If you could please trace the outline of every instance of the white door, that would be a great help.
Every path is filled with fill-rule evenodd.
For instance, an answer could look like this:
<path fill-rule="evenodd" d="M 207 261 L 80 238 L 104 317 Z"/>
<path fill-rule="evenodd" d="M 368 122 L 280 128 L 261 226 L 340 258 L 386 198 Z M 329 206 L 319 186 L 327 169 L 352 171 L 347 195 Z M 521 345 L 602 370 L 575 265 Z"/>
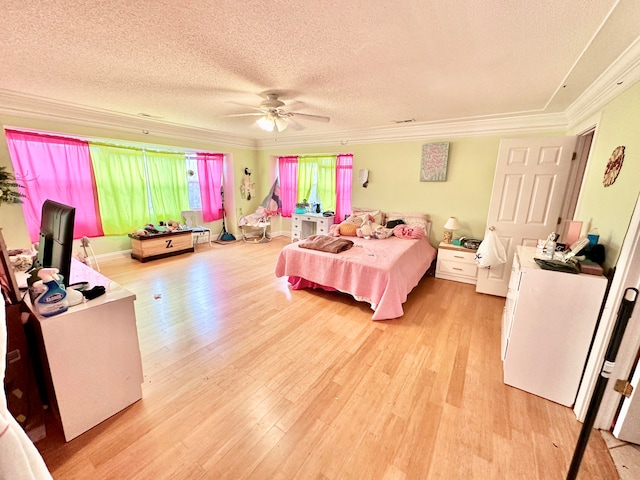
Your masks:
<path fill-rule="evenodd" d="M 507 252 L 507 263 L 488 269 L 479 269 L 476 292 L 502 296 L 506 296 L 512 260 L 517 245 L 535 246 L 538 239 L 543 239 L 556 229 L 567 183 L 576 141 L 576 137 L 509 139 L 500 142 L 497 164 L 486 227 L 493 227 L 500 238 Z"/>
<path fill-rule="evenodd" d="M 614 425 L 613 432 L 614 436 L 625 441 L 640 444 L 640 366 L 638 362 L 640 351 L 640 299 L 636 297 L 636 303 L 628 323 L 605 394 L 611 400 L 602 402 L 604 409 L 610 404 L 612 409 L 618 406 L 622 397 L 622 404 Z M 618 285 L 622 295 L 630 287 L 640 290 L 640 198 L 639 198 L 618 260 L 616 274 L 621 273 L 621 280 L 611 287 L 614 295 Z M 627 379 L 630 378 L 633 389 L 631 396 L 626 398 L 613 391 L 613 387 L 617 379 Z M 620 300 L 616 302 L 615 318 L 617 316 Z M 633 300 L 633 296 L 625 296 L 628 300 Z"/>
<path fill-rule="evenodd" d="M 640 381 L 640 366 L 636 364 L 631 383 L 633 390 L 631 396 L 623 400 L 621 409 L 613 429 L 614 436 L 621 440 L 638 444 L 640 444 L 640 394 L 638 390 Z"/>

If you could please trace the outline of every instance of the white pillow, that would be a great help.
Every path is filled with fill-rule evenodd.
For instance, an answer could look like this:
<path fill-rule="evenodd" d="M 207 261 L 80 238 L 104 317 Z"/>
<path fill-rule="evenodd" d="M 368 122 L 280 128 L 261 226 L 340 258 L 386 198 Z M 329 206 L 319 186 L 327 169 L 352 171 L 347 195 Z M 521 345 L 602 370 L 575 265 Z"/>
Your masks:
<path fill-rule="evenodd" d="M 366 214 L 372 215 L 374 223 L 381 224 L 379 225 L 384 225 L 385 223 L 384 213 L 379 210 L 369 209 L 364 208 L 352 207 L 352 211 L 351 215 L 361 217 Z"/>

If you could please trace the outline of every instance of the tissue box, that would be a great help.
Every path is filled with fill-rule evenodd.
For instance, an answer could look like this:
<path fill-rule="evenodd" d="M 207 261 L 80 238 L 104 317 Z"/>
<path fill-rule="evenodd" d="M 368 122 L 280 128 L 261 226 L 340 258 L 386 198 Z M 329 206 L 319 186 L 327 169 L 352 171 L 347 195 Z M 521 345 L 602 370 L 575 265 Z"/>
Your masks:
<path fill-rule="evenodd" d="M 581 273 L 593 275 L 602 276 L 603 274 L 603 267 L 596 263 L 591 261 L 586 260 L 580 262 L 580 267 Z"/>

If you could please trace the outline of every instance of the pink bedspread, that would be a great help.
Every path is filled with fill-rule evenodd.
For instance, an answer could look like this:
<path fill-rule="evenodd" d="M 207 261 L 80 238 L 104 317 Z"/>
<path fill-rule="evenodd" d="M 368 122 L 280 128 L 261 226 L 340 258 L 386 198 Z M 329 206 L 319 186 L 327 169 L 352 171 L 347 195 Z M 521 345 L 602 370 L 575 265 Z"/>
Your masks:
<path fill-rule="evenodd" d="M 290 244 L 283 248 L 278 257 L 275 272 L 277 277 L 289 276 L 294 289 L 313 287 L 338 290 L 352 295 L 356 299 L 370 303 L 374 312 L 372 320 L 382 320 L 400 317 L 404 314 L 402 305 L 406 300 L 409 293 L 418 283 L 431 264 L 436 255 L 436 251 L 429 243 L 426 237 L 416 240 L 410 240 L 393 237 L 383 240 L 349 237 L 355 244 L 351 249 L 337 254 L 299 248 L 297 243 Z"/>

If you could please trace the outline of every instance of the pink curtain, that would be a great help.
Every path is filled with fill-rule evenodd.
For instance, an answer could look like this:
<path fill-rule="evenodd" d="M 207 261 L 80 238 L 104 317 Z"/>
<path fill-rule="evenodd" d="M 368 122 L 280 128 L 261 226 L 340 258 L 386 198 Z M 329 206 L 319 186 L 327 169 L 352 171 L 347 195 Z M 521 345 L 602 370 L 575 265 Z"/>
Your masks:
<path fill-rule="evenodd" d="M 32 242 L 38 241 L 42 205 L 46 199 L 50 199 L 76 208 L 75 219 L 74 238 L 103 236 L 103 232 L 98 212 L 97 197 L 94 192 L 95 187 L 88 143 L 73 139 L 10 130 L 6 130 L 6 138 L 16 177 L 25 188 L 23 192 L 26 196 L 22 205 L 29 235 Z"/>
<path fill-rule="evenodd" d="M 221 191 L 224 154 L 212 153 L 196 153 L 199 181 L 202 204 L 202 216 L 204 222 L 210 222 L 216 220 L 221 219 L 223 215 L 222 202 L 222 195 Z"/>
<path fill-rule="evenodd" d="M 282 217 L 291 217 L 297 202 L 297 192 L 298 156 L 283 156 L 278 158 L 278 166 L 280 186 L 280 198 L 282 202 Z"/>
<path fill-rule="evenodd" d="M 353 154 L 340 154 L 337 156 L 336 169 L 336 208 L 335 223 L 339 223 L 345 219 L 345 216 L 351 213 L 352 174 Z"/>

